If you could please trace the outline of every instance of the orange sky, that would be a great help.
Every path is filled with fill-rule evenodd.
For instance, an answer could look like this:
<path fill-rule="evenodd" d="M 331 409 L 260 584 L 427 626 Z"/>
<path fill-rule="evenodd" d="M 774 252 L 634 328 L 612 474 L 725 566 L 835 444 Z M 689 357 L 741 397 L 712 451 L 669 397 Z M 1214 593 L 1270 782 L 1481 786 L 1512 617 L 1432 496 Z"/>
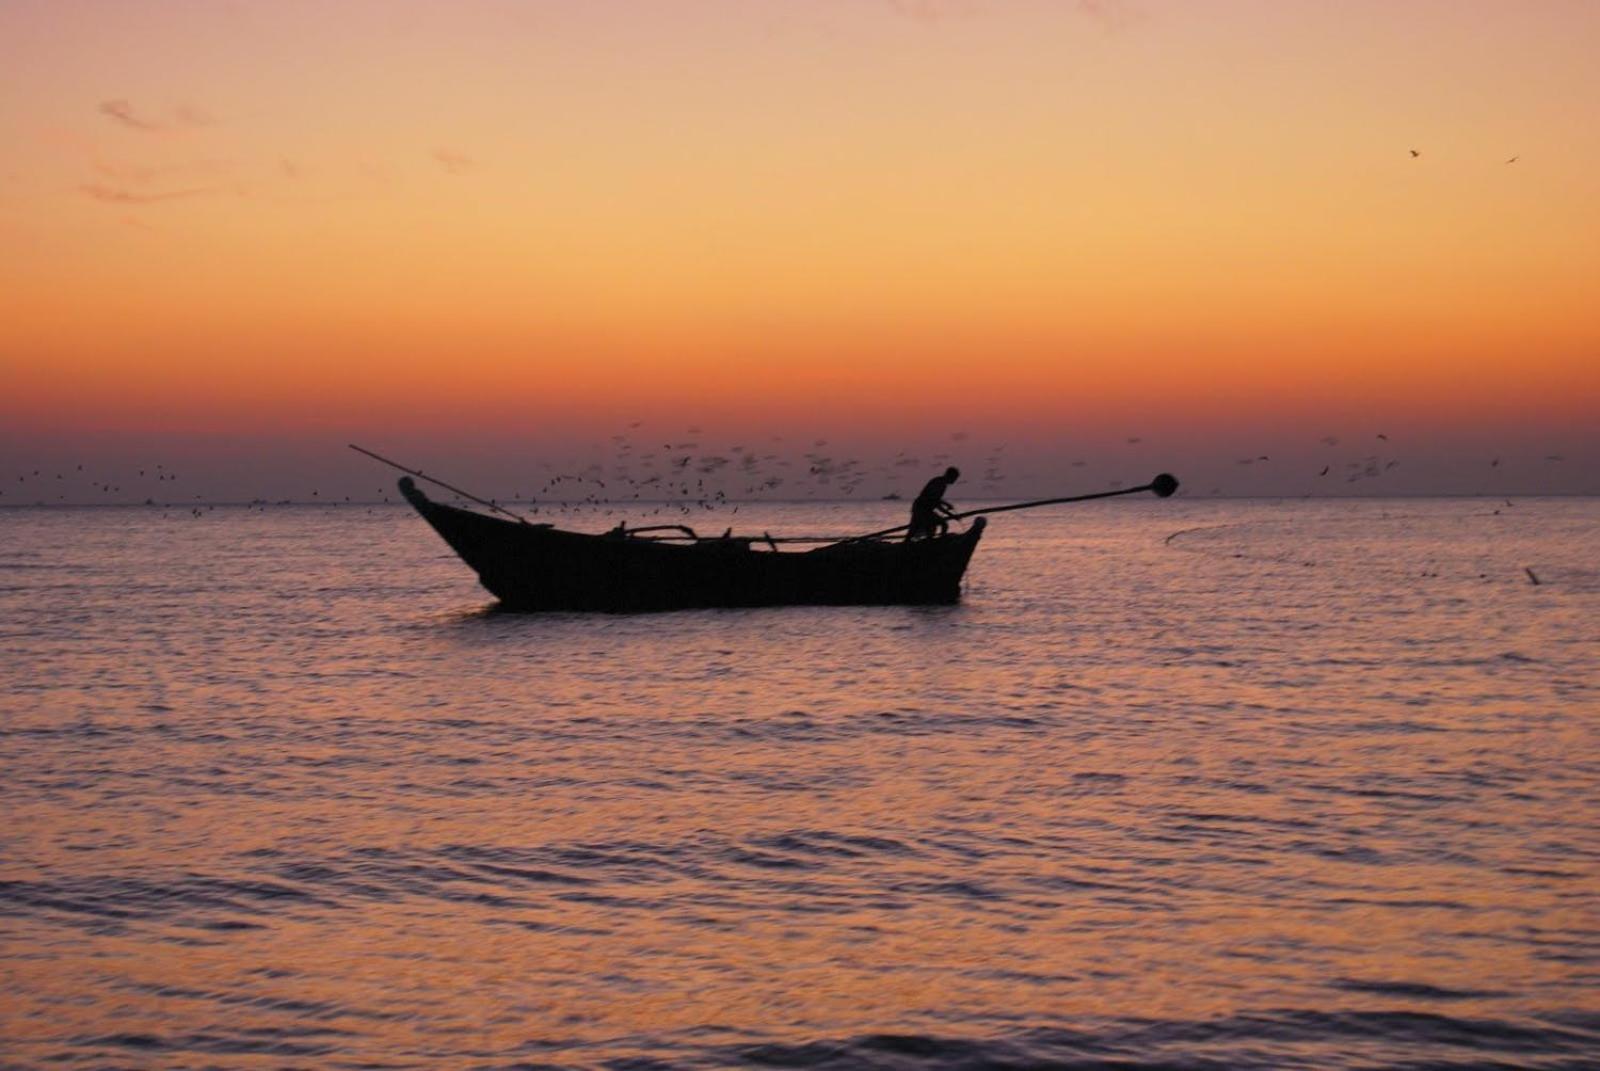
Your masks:
<path fill-rule="evenodd" d="M 1136 435 L 1221 462 L 1256 441 L 1282 450 L 1404 426 L 1431 485 L 1469 491 L 1451 459 L 1506 451 L 1565 457 L 1564 469 L 1528 469 L 1526 490 L 1600 492 L 1600 4 L 1573 2 L 1156 2 L 988 0 L 684 0 L 680 2 L 11 2 L 0 12 L 0 460 L 50 462 L 72 443 L 189 457 L 219 434 L 243 437 L 280 484 L 329 444 L 377 435 L 437 457 L 470 442 L 549 450 L 601 440 L 624 421 L 701 422 L 741 434 L 845 435 L 869 448 L 964 427 L 1052 458 Z M 1252 473 L 1234 490 L 1295 490 Z"/>

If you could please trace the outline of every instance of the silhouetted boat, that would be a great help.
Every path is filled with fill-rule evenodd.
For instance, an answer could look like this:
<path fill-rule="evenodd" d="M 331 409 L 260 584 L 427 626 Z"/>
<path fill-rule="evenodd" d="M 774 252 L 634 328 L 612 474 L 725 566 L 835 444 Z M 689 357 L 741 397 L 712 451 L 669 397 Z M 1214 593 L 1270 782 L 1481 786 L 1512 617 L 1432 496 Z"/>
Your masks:
<path fill-rule="evenodd" d="M 408 476 L 398 482 L 404 496 L 478 576 L 481 583 L 509 609 L 626 612 L 693 608 L 797 605 L 949 604 L 959 601 L 961 579 L 986 523 L 980 516 L 962 533 L 915 541 L 879 538 L 844 539 L 801 551 L 783 550 L 769 538 L 660 538 L 647 533 L 675 526 L 592 534 L 564 531 L 549 525 L 505 520 L 431 501 Z"/>

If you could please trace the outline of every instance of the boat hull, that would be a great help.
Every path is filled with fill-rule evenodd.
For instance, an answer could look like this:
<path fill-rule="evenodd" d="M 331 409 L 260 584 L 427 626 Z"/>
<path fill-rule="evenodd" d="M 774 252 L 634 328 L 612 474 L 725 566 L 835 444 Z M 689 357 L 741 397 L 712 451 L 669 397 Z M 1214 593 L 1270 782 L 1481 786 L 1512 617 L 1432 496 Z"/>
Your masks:
<path fill-rule="evenodd" d="M 985 527 L 982 517 L 963 533 L 919 541 L 844 541 L 801 552 L 782 551 L 736 539 L 677 544 L 616 534 L 594 535 L 505 520 L 431 501 L 407 478 L 400 481 L 402 494 L 508 610 L 633 612 L 696 608 L 819 605 L 951 604 L 959 601 L 961 579 Z"/>

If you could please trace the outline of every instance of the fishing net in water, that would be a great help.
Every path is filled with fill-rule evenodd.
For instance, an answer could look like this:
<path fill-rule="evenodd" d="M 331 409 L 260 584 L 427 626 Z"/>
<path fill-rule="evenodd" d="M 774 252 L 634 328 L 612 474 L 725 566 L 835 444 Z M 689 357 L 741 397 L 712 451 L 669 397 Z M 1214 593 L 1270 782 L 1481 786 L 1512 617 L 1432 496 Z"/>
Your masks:
<path fill-rule="evenodd" d="M 1390 512 L 1335 514 L 1324 504 L 1304 516 L 1254 519 L 1180 529 L 1166 538 L 1167 545 L 1179 551 L 1252 563 L 1418 578 L 1549 586 L 1572 592 L 1600 593 L 1600 533 L 1592 519 L 1559 509 L 1550 514 L 1527 508 L 1477 506 L 1470 510 L 1410 513 Z"/>

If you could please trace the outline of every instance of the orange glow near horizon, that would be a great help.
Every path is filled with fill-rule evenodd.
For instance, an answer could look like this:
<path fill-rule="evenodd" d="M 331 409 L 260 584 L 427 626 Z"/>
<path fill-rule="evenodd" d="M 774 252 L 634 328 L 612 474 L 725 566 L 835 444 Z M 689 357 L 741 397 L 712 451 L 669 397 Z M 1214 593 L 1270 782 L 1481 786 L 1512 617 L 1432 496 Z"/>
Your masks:
<path fill-rule="evenodd" d="M 538 417 L 545 427 L 579 436 L 621 413 L 794 430 L 848 425 L 889 435 L 932 423 L 1047 431 L 1063 424 L 1113 435 L 1135 415 L 1188 436 L 1384 418 L 1459 436 L 1475 428 L 1549 430 L 1600 454 L 1600 139 L 1600 7 L 1582 3 L 1263 4 L 841 3 L 529 4 L 479 0 L 455 4 L 11 4 L 0 10 L 0 58 L 12 90 L 0 99 L 1 420 L 18 436 L 79 430 L 305 432 L 420 423 L 441 440 Z"/>

